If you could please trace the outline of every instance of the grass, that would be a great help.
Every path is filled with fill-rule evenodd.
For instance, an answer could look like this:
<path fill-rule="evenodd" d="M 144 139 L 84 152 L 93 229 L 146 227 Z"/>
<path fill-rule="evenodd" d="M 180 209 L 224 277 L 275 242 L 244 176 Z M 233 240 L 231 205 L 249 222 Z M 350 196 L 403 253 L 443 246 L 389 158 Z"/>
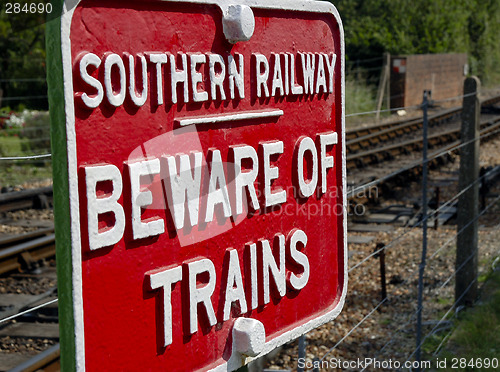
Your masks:
<path fill-rule="evenodd" d="M 346 102 L 346 115 L 372 111 L 376 109 L 375 94 L 376 96 L 375 89 L 369 85 L 365 83 L 363 79 L 357 80 L 352 76 L 348 75 L 345 82 Z M 365 121 L 371 116 L 363 115 L 359 116 L 346 117 L 346 121 L 347 125 Z"/>
<path fill-rule="evenodd" d="M 446 306 L 451 306 L 453 302 L 451 298 L 445 297 L 440 297 L 435 300 L 438 304 Z"/>
<path fill-rule="evenodd" d="M 445 348 L 441 352 L 438 359 L 441 361 L 446 360 L 446 368 L 439 368 L 438 371 L 491 371 L 500 369 L 500 272 L 497 271 L 490 274 L 482 289 L 482 300 L 474 307 L 463 312 L 456 323 L 456 327 Z M 495 358 L 499 365 L 495 368 L 490 367 L 485 369 L 487 359 L 491 362 Z M 425 349 L 429 350 L 439 341 L 437 337 L 436 340 L 430 340 Z M 458 362 L 454 367 L 452 364 L 453 358 L 459 358 Z M 460 364 L 460 358 L 464 358 L 461 365 Z M 436 366 L 436 361 L 432 364 Z"/>
<path fill-rule="evenodd" d="M 3 164 L 0 164 L 0 187 L 10 187 L 19 186 L 31 182 L 44 180 L 52 178 L 52 167 L 50 163 L 48 163 L 43 166 L 30 164 L 16 165 L 11 164 L 7 166 Z"/>
<path fill-rule="evenodd" d="M 376 110 L 376 102 L 377 86 L 369 83 L 366 79 L 353 76 L 352 74 L 348 74 L 345 81 L 346 107 L 346 115 L 359 114 L 359 113 L 372 112 Z M 365 123 L 370 122 L 375 124 L 376 120 L 376 114 L 371 114 L 348 116 L 346 118 L 346 128 L 354 127 L 361 123 Z M 384 112 L 380 112 L 380 118 L 384 118 L 390 116 L 390 113 Z M 385 97 L 381 108 L 382 110 L 387 109 Z"/>
<path fill-rule="evenodd" d="M 5 136 L 0 136 L 0 155 L 3 156 L 14 156 L 18 155 L 22 152 L 21 148 L 21 144 L 22 140 L 19 137 L 15 136 L 11 136 L 3 137 Z"/>

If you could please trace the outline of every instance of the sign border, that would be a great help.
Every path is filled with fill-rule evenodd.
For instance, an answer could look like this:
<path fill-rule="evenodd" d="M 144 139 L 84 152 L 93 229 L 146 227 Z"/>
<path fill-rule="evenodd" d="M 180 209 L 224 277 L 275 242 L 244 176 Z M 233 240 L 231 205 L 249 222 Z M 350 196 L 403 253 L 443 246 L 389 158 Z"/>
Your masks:
<path fill-rule="evenodd" d="M 56 248 L 60 312 L 61 366 L 64 371 L 85 372 L 85 350 L 82 281 L 82 269 L 80 223 L 75 122 L 70 31 L 74 10 L 82 0 L 54 0 L 54 13 L 62 15 L 47 23 L 47 73 L 51 127 L 51 141 L 53 165 Z M 229 361 L 211 369 L 218 372 L 236 369 L 313 329 L 335 318 L 340 314 L 345 302 L 348 278 L 347 230 L 346 155 L 345 134 L 342 139 L 342 175 L 344 252 L 344 281 L 339 301 L 334 309 L 323 315 L 308 321 L 292 329 L 265 343 L 263 350 L 258 356 L 245 358 L 233 351 Z M 240 4 L 259 9 L 293 11 L 326 14 L 331 14 L 335 19 L 340 29 L 341 95 L 341 131 L 345 133 L 345 50 L 343 25 L 338 12 L 334 5 L 325 1 L 295 0 L 254 0 L 159 0 L 164 2 L 214 5 L 226 10 L 229 5 Z"/>

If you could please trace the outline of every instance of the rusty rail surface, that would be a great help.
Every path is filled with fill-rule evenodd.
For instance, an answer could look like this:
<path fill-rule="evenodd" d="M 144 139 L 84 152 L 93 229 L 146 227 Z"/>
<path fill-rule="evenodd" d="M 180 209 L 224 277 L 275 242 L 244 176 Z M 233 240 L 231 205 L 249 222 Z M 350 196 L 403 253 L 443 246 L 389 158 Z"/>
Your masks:
<path fill-rule="evenodd" d="M 367 127 L 351 129 L 346 131 L 346 144 L 347 152 L 353 153 L 367 148 L 396 138 L 402 135 L 417 131 L 423 127 L 423 117 L 414 119 L 404 119 L 388 123 L 375 125 Z M 458 118 L 462 111 L 462 107 L 457 107 L 443 110 L 433 114 L 428 117 L 430 127 L 438 125 L 454 118 Z M 500 102 L 500 96 L 495 96 L 480 102 L 482 106 L 487 106 L 496 104 Z"/>
<path fill-rule="evenodd" d="M 423 142 L 421 137 L 404 141 L 394 144 L 358 153 L 347 155 L 347 169 L 363 168 L 387 160 L 393 160 L 396 156 L 412 153 L 410 152 L 421 151 Z M 457 128 L 432 135 L 428 138 L 430 148 L 437 148 L 437 146 L 443 146 L 440 150 L 444 150 L 446 144 L 460 139 L 460 128 Z M 486 120 L 480 123 L 480 127 L 481 135 L 492 132 L 500 128 L 500 116 L 492 120 Z"/>
<path fill-rule="evenodd" d="M 22 209 L 48 207 L 46 206 L 52 202 L 53 190 L 51 185 L 46 187 L 38 188 L 0 194 L 0 212 L 9 212 Z"/>
<path fill-rule="evenodd" d="M 346 131 L 346 144 L 347 152 L 351 154 L 358 153 L 403 135 L 417 131 L 422 128 L 423 122 L 422 118 L 404 119 L 388 123 L 379 124 L 367 127 L 353 129 Z M 52 186 L 0 194 L 0 213 L 35 207 L 52 202 Z M 458 116 L 461 112 L 461 107 L 446 109 L 429 116 L 429 125 L 434 126 Z M 481 106 L 493 105 L 500 102 L 500 95 L 481 101 Z M 383 153 L 388 151 L 386 148 L 379 150 Z M 352 159 L 358 159 L 361 157 L 352 157 Z"/>
<path fill-rule="evenodd" d="M 392 161 L 398 156 L 422 150 L 422 138 L 412 139 L 393 144 L 369 149 L 365 151 L 359 151 L 365 148 L 369 148 L 402 135 L 419 130 L 422 125 L 422 119 L 413 119 L 370 127 L 347 132 L 346 136 L 347 140 L 346 144 L 348 148 L 347 165 L 348 170 L 363 168 L 386 161 Z M 14 237 L 6 237 L 0 240 L 0 274 L 31 267 L 37 261 L 46 258 L 55 256 L 55 239 L 53 233 L 53 228 L 48 228 Z M 41 195 L 52 196 L 52 186 L 43 188 L 28 190 L 0 195 L 0 212 L 5 211 L 11 208 L 32 207 L 34 199 Z M 429 136 L 429 141 L 431 148 L 435 149 L 434 154 L 445 154 L 454 151 L 455 147 L 459 146 L 460 129 L 456 128 Z M 432 116 L 429 121 L 437 125 L 461 112 L 461 108 L 454 108 L 445 110 Z M 481 136 L 500 130 L 500 116 L 481 122 Z M 482 102 L 483 105 L 491 105 L 500 102 L 500 95 Z M 349 196 L 351 201 L 355 196 Z"/>
<path fill-rule="evenodd" d="M 33 239 L 16 244 L 7 248 L 0 249 L 0 275 L 12 271 L 32 268 L 35 263 L 43 259 L 55 256 L 55 234 L 48 234 L 50 235 L 37 236 L 35 235 Z M 44 229 L 46 234 L 50 230 Z"/>
<path fill-rule="evenodd" d="M 60 343 L 55 344 L 55 345 L 24 362 L 9 371 L 10 372 L 32 372 L 36 371 L 53 372 L 60 371 Z"/>

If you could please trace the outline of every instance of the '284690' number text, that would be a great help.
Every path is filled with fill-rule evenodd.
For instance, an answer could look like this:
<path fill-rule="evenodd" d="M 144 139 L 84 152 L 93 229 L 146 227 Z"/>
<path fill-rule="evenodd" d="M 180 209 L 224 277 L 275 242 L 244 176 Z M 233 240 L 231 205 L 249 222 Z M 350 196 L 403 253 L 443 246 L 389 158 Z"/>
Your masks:
<path fill-rule="evenodd" d="M 6 14 L 15 14 L 26 13 L 24 14 L 46 13 L 50 14 L 52 11 L 52 5 L 50 2 L 46 4 L 41 2 L 37 3 L 25 3 L 25 4 L 14 2 L 16 3 L 6 3 Z"/>

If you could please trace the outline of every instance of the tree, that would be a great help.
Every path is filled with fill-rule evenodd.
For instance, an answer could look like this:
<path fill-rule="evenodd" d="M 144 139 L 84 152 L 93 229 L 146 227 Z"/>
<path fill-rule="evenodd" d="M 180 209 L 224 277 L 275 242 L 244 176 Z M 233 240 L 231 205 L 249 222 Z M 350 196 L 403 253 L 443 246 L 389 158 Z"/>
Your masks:
<path fill-rule="evenodd" d="M 45 15 L 37 13 L 7 13 L 4 5 L 0 14 L 0 87 L 3 97 L 2 106 L 9 106 L 13 108 L 21 104 L 33 109 L 47 109 L 48 105 L 46 98 L 38 99 L 11 100 L 12 97 L 20 97 L 47 96 L 47 89 L 45 78 Z M 25 79 L 36 79 L 27 81 Z"/>
<path fill-rule="evenodd" d="M 497 39 L 500 34 L 500 0 L 339 0 L 334 2 L 338 9 L 343 20 L 346 38 L 346 54 L 350 60 L 365 59 L 381 56 L 384 51 L 393 54 L 414 54 L 464 52 L 469 54 L 472 73 L 478 74 L 484 80 L 494 81 L 500 77 L 500 44 Z"/>

